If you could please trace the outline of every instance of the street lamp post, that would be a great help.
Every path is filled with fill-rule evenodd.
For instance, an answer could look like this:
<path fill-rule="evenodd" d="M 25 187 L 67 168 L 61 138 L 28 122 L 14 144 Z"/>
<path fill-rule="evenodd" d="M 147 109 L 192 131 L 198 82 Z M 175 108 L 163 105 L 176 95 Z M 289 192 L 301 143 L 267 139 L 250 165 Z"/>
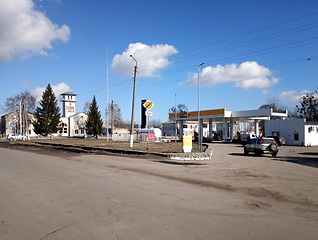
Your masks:
<path fill-rule="evenodd" d="M 136 62 L 134 70 L 134 75 L 133 92 L 132 108 L 131 121 L 131 127 L 130 144 L 130 148 L 134 147 L 133 146 L 134 134 L 134 110 L 135 102 L 136 86 L 136 82 L 137 66 L 137 60 L 131 55 L 129 56 Z"/>
<path fill-rule="evenodd" d="M 201 66 L 205 63 L 201 63 L 198 67 L 198 139 L 199 151 L 202 152 L 202 135 L 201 131 L 200 116 L 200 70 Z"/>

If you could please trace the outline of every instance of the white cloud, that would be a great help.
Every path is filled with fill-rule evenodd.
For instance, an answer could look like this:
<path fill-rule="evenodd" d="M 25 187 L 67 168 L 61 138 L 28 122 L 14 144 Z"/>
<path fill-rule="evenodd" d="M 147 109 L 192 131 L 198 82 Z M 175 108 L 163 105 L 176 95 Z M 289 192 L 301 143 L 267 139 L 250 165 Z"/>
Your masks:
<path fill-rule="evenodd" d="M 52 84 L 51 86 L 56 97 L 59 98 L 60 96 L 60 94 L 70 91 L 71 91 L 70 85 L 69 87 L 66 83 L 60 83 L 58 84 L 53 86 Z M 46 88 L 47 87 L 37 87 L 33 92 L 32 90 L 32 95 L 36 96 L 37 102 L 41 100 L 43 93 Z"/>
<path fill-rule="evenodd" d="M 126 76 L 132 76 L 133 66 L 135 66 L 135 61 L 129 56 L 132 55 L 137 60 L 138 64 L 138 78 L 149 77 L 157 77 L 160 69 L 167 67 L 170 63 L 168 59 L 169 56 L 178 53 L 175 47 L 171 45 L 163 44 L 152 45 L 148 45 L 141 43 L 131 43 L 128 47 L 122 54 L 118 54 L 114 56 L 111 66 L 111 70 L 116 73 L 119 73 Z"/>
<path fill-rule="evenodd" d="M 35 9 L 34 4 L 32 0 L 0 0 L 0 57 L 0 64 L 11 60 L 17 57 L 24 58 L 28 58 L 35 54 L 47 55 L 46 50 L 52 48 L 51 41 L 60 40 L 64 42 L 68 42 L 70 35 L 70 31 L 69 27 L 65 25 L 59 26 L 55 24 L 41 12 Z"/>
<path fill-rule="evenodd" d="M 306 90 L 302 90 L 298 92 L 294 90 L 290 90 L 292 91 L 284 91 L 277 96 L 281 99 L 284 99 L 286 101 L 290 104 L 298 104 L 300 101 L 301 97 L 307 94 L 307 93 L 311 94 L 312 92 L 313 91 Z"/>
<path fill-rule="evenodd" d="M 269 69 L 255 62 L 246 61 L 239 65 L 235 64 L 229 64 L 224 66 L 218 65 L 215 67 L 209 66 L 202 69 L 200 76 L 200 85 L 205 86 L 210 86 L 218 84 L 222 84 L 226 83 L 233 82 L 235 87 L 246 89 L 255 88 L 267 88 L 273 86 L 279 82 L 278 78 L 271 77 L 272 73 Z M 193 85 L 197 85 L 198 78 L 198 74 L 196 73 L 191 76 L 187 81 L 187 83 Z"/>
<path fill-rule="evenodd" d="M 264 93 L 265 95 L 270 93 L 271 92 L 267 89 L 263 89 L 262 91 L 263 95 Z"/>

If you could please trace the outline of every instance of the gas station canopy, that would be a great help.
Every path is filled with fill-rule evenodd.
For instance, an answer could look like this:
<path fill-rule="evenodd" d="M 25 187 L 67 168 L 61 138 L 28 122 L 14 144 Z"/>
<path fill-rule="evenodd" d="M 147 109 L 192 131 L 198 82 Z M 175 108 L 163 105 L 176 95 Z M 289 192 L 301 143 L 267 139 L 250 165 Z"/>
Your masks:
<path fill-rule="evenodd" d="M 273 109 L 259 109 L 255 110 L 233 111 L 229 111 L 224 108 L 223 109 L 205 110 L 201 110 L 198 118 L 198 111 L 185 112 L 177 113 L 173 113 L 169 114 L 169 121 L 197 121 L 199 117 L 199 119 L 205 121 L 223 122 L 225 120 L 239 121 L 258 120 L 269 120 L 273 117 L 283 118 L 287 117 L 287 110 L 281 111 L 273 111 Z"/>

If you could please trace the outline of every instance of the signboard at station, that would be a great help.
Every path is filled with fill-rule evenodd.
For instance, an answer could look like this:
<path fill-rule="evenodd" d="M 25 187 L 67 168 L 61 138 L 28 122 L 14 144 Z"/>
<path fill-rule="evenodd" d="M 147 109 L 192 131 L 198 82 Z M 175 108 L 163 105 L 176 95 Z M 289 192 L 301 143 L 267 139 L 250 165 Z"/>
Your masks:
<path fill-rule="evenodd" d="M 74 106 L 66 106 L 66 111 L 71 113 L 75 112 L 75 110 Z"/>
<path fill-rule="evenodd" d="M 153 112 L 151 112 L 147 110 L 145 113 L 146 116 L 153 116 Z"/>
<path fill-rule="evenodd" d="M 154 104 L 149 100 L 148 100 L 142 105 L 148 110 L 149 110 L 154 107 Z"/>

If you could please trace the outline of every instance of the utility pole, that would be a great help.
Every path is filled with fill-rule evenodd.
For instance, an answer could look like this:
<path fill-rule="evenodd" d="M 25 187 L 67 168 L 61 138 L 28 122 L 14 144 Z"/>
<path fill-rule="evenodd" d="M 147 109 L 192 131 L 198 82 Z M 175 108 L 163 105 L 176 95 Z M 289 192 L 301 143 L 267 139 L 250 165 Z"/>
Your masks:
<path fill-rule="evenodd" d="M 20 126 L 19 125 L 20 131 L 20 135 L 22 135 L 22 100 L 20 100 L 19 109 L 19 124 Z"/>
<path fill-rule="evenodd" d="M 199 151 L 202 152 L 202 130 L 201 130 L 203 126 L 201 126 L 200 115 L 200 70 L 201 66 L 205 63 L 201 63 L 198 67 L 198 137 Z"/>
<path fill-rule="evenodd" d="M 112 99 L 111 106 L 111 131 L 113 135 L 114 133 L 114 102 Z"/>
<path fill-rule="evenodd" d="M 108 102 L 108 80 L 109 82 L 108 78 L 108 74 L 109 76 L 108 71 L 108 45 L 106 48 L 106 140 L 108 143 L 109 133 L 109 120 L 108 113 L 109 115 Z"/>
<path fill-rule="evenodd" d="M 133 146 L 134 134 L 134 111 L 135 101 L 136 87 L 136 83 L 137 67 L 137 61 L 131 54 L 130 56 L 135 62 L 136 63 L 134 69 L 134 75 L 133 92 L 132 108 L 131 121 L 131 127 L 130 144 L 130 148 L 134 147 Z"/>
<path fill-rule="evenodd" d="M 177 103 L 176 96 L 176 92 L 175 94 L 175 143 L 177 140 L 177 104 L 176 101 Z"/>

